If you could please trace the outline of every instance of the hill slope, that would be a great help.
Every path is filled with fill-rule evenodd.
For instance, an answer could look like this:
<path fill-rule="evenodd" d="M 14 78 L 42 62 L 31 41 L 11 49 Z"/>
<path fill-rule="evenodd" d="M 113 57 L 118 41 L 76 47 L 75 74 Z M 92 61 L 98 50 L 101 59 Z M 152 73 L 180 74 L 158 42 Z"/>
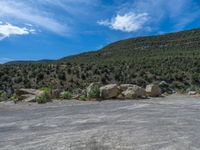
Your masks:
<path fill-rule="evenodd" d="M 50 86 L 53 88 L 63 88 L 68 90 L 72 90 L 78 87 L 82 88 L 88 85 L 90 82 L 99 81 L 105 84 L 114 82 L 121 83 L 132 83 L 144 86 L 149 83 L 154 82 L 158 82 L 164 80 L 171 84 L 170 86 L 177 89 L 184 90 L 188 88 L 197 88 L 200 84 L 200 29 L 193 29 L 193 30 L 157 36 L 135 38 L 124 40 L 111 44 L 100 50 L 95 52 L 90 52 L 64 58 L 50 63 L 28 64 L 17 64 L 0 66 L 0 85 L 14 86 L 15 88 L 24 87 L 28 87 L 37 88 L 46 86 Z"/>
<path fill-rule="evenodd" d="M 117 57 L 117 60 L 125 60 L 130 59 L 131 61 L 134 57 L 139 56 L 140 59 L 142 55 L 143 56 L 159 56 L 159 57 L 163 55 L 166 56 L 172 56 L 182 54 L 184 55 L 189 53 L 193 51 L 194 49 L 199 50 L 200 48 L 200 29 L 194 29 L 192 30 L 174 33 L 158 36 L 143 37 L 124 40 L 113 43 L 107 46 L 99 51 L 81 54 L 82 55 L 77 55 L 72 57 L 68 57 L 61 59 L 64 61 L 85 62 L 100 62 L 111 61 Z"/>

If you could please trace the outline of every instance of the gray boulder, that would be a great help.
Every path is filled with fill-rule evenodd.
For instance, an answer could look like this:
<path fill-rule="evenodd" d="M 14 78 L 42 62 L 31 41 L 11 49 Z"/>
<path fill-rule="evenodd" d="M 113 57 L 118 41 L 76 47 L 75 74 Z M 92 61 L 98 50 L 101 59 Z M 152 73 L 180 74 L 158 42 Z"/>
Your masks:
<path fill-rule="evenodd" d="M 153 97 L 157 97 L 161 96 L 162 93 L 160 87 L 158 85 L 154 84 L 149 84 L 151 85 L 147 85 L 146 90 L 147 95 Z"/>
<path fill-rule="evenodd" d="M 132 85 L 134 86 L 130 87 L 126 90 L 122 92 L 122 96 L 123 95 L 125 99 L 131 99 L 142 98 L 146 98 L 147 96 L 145 89 L 142 88 L 136 85 Z"/>
<path fill-rule="evenodd" d="M 118 84 L 111 84 L 101 87 L 100 88 L 100 97 L 104 99 L 108 99 L 115 98 L 120 94 L 120 90 L 117 85 Z"/>

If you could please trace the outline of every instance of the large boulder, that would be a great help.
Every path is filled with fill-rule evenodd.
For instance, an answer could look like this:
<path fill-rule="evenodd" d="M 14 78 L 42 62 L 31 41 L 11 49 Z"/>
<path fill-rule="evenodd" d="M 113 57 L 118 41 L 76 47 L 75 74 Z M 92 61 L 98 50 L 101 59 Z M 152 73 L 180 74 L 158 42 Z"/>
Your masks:
<path fill-rule="evenodd" d="M 104 99 L 116 98 L 120 93 L 120 89 L 118 88 L 117 84 L 111 84 L 101 87 L 100 88 L 100 97 Z"/>
<path fill-rule="evenodd" d="M 149 84 L 151 85 L 147 85 L 146 90 L 146 94 L 147 92 L 148 96 L 154 97 L 158 97 L 161 96 L 162 92 L 161 94 L 161 90 L 159 86 L 155 84 Z"/>
<path fill-rule="evenodd" d="M 146 98 L 147 97 L 145 89 L 142 88 L 136 85 L 131 86 L 133 87 L 128 87 L 128 89 L 122 92 L 122 96 L 123 95 L 125 99 L 129 99 L 142 98 Z"/>

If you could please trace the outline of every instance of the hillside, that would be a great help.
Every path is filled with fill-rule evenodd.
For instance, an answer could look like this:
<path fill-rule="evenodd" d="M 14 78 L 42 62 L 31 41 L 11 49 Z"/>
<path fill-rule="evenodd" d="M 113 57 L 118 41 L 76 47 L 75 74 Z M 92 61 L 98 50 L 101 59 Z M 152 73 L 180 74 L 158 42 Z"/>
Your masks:
<path fill-rule="evenodd" d="M 195 49 L 200 49 L 199 42 L 200 44 L 200 29 L 194 29 L 192 30 L 186 31 L 168 34 L 164 35 L 156 36 L 145 37 L 133 38 L 116 42 L 109 45 L 98 51 L 94 52 L 84 53 L 85 54 L 78 55 L 71 57 L 67 57 L 62 59 L 63 61 L 84 62 L 100 62 L 111 61 L 117 57 L 117 60 L 125 60 L 130 59 L 130 60 L 134 59 L 131 57 L 139 56 L 140 59 L 142 55 L 146 57 L 146 55 L 151 57 L 154 56 L 163 56 L 165 53 L 168 56 L 183 54 L 192 52 Z M 189 50 L 191 51 L 189 52 L 185 52 Z"/>
<path fill-rule="evenodd" d="M 200 84 L 200 29 L 194 29 L 192 30 L 156 36 L 135 38 L 119 41 L 111 44 L 98 51 L 85 53 L 79 55 L 71 56 L 55 61 L 44 63 L 45 62 L 35 63 L 26 63 L 20 64 L 20 63 L 9 65 L 4 65 L 0 66 L 0 85 L 13 86 L 14 88 L 25 87 L 39 88 L 40 87 L 50 86 L 53 88 L 63 88 L 69 90 L 73 90 L 77 88 L 82 88 L 88 85 L 90 82 L 99 81 L 105 84 L 114 82 L 121 83 L 132 83 L 144 86 L 149 83 L 154 82 L 159 82 L 164 80 L 169 83 L 171 87 L 183 91 L 189 88 L 197 88 Z"/>

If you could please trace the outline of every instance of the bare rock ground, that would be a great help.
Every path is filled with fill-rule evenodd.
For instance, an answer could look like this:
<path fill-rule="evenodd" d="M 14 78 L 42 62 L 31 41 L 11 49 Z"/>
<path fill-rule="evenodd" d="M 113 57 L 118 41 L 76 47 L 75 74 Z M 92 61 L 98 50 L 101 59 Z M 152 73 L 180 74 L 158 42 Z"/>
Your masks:
<path fill-rule="evenodd" d="M 68 101 L 60 102 L 59 101 L 42 105 L 25 103 L 15 105 L 11 103 L 0 103 L 0 150 L 200 150 L 200 98 L 196 97 L 180 96 L 173 96 L 143 100 L 91 102 Z"/>

